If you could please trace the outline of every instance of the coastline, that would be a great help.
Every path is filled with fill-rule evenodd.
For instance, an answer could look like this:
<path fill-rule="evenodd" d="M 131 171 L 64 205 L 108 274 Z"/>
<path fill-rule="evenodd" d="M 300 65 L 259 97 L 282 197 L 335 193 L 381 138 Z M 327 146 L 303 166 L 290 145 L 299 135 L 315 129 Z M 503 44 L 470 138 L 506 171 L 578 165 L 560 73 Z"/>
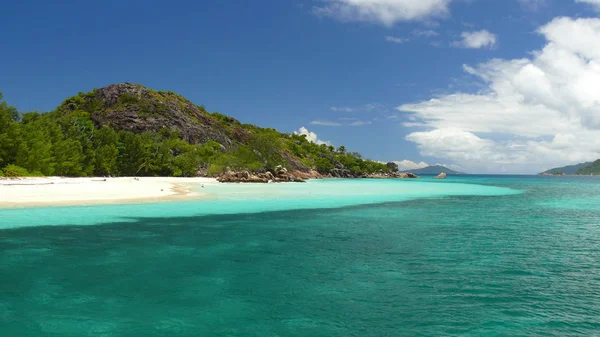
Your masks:
<path fill-rule="evenodd" d="M 215 185 L 219 184 L 215 178 L 186 178 L 164 177 L 127 177 L 105 178 L 101 177 L 85 178 L 41 177 L 29 177 L 17 179 L 0 179 L 0 208 L 13 208 L 43 206 L 106 204 L 135 203 L 166 201 L 174 201 L 205 198 L 206 194 L 195 191 L 194 187 L 204 185 Z"/>
<path fill-rule="evenodd" d="M 56 176 L 42 177 L 0 178 L 0 209 L 6 209 L 53 206 L 71 206 L 117 204 L 149 203 L 206 199 L 208 194 L 202 192 L 201 186 L 214 186 L 234 183 L 251 184 L 260 178 L 260 182 L 266 183 L 265 179 L 252 175 L 247 180 L 242 174 L 239 179 L 226 180 L 221 178 L 199 177 L 184 178 L 180 177 L 63 177 Z M 401 179 L 410 177 L 402 173 L 394 175 L 375 175 L 349 178 L 354 179 L 368 178 L 375 179 Z M 286 175 L 275 181 L 282 183 L 305 182 L 299 175 Z"/>

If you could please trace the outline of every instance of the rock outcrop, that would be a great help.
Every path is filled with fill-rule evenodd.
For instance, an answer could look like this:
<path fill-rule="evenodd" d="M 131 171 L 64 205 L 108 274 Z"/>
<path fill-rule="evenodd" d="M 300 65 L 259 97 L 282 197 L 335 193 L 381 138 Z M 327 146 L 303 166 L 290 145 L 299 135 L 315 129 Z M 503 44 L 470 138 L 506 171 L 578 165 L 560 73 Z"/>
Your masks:
<path fill-rule="evenodd" d="M 441 173 L 434 178 L 438 179 L 446 179 L 447 177 L 446 173 L 444 172 Z"/>
<path fill-rule="evenodd" d="M 269 171 L 262 173 L 251 173 L 247 171 L 236 171 L 228 170 L 219 176 L 217 177 L 217 181 L 225 183 L 260 183 L 283 182 L 305 182 L 305 179 L 299 176 L 289 173 L 285 167 L 278 166 L 272 171 L 274 172 Z"/>
<path fill-rule="evenodd" d="M 143 86 L 129 83 L 120 83 L 97 89 L 86 95 L 79 101 L 67 101 L 62 108 L 68 111 L 81 110 L 90 112 L 90 117 L 97 128 L 107 125 L 117 130 L 123 130 L 137 133 L 150 132 L 157 133 L 165 129 L 179 134 L 183 140 L 193 144 L 201 144 L 211 140 L 222 144 L 225 148 L 229 148 L 237 141 L 242 141 L 249 137 L 249 132 L 241 128 L 238 121 L 228 116 L 230 129 L 225 128 L 202 108 L 197 106 L 181 96 L 171 92 L 159 91 L 154 91 Z"/>
<path fill-rule="evenodd" d="M 412 173 L 394 172 L 379 172 L 381 173 L 376 173 L 364 176 L 365 178 L 380 179 L 410 179 L 408 178 L 415 179 L 420 177 Z"/>
<path fill-rule="evenodd" d="M 353 175 L 351 171 L 347 169 L 344 169 L 342 164 L 342 168 L 335 168 L 331 170 L 330 171 L 330 176 L 334 178 L 357 178 L 357 176 Z"/>

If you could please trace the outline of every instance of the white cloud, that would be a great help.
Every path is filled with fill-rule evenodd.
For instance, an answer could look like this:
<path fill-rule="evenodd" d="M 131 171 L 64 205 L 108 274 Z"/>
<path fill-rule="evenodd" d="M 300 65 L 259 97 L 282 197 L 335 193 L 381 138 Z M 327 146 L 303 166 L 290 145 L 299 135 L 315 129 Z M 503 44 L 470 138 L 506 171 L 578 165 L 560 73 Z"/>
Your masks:
<path fill-rule="evenodd" d="M 332 111 L 339 112 L 353 112 L 354 110 L 354 108 L 350 107 L 341 107 L 334 106 L 330 107 L 331 112 Z"/>
<path fill-rule="evenodd" d="M 460 41 L 454 41 L 451 45 L 458 47 L 474 49 L 487 48 L 491 48 L 495 46 L 497 42 L 497 35 L 493 34 L 486 30 L 482 30 L 478 31 L 464 32 L 461 34 L 462 40 Z"/>
<path fill-rule="evenodd" d="M 297 131 L 294 131 L 294 134 L 301 135 L 305 135 L 307 140 L 316 144 L 320 145 L 324 144 L 327 145 L 331 145 L 333 144 L 329 141 L 325 141 L 318 139 L 317 133 L 311 132 L 306 128 L 304 127 L 300 127 Z"/>
<path fill-rule="evenodd" d="M 319 120 L 315 120 L 310 122 L 311 125 L 328 126 L 341 126 L 344 125 L 338 122 L 330 121 Z"/>
<path fill-rule="evenodd" d="M 402 111 L 412 112 L 425 130 L 408 134 L 407 139 L 416 143 L 424 155 L 449 159 L 473 170 L 492 172 L 535 173 L 551 167 L 597 159 L 600 154 L 600 19 L 573 19 L 564 17 L 555 19 L 538 30 L 548 41 L 541 50 L 534 51 L 529 58 L 507 60 L 494 59 L 474 67 L 464 65 L 464 70 L 482 81 L 487 88 L 479 93 L 456 93 L 413 104 L 406 104 L 397 108 Z"/>
<path fill-rule="evenodd" d="M 422 168 L 427 167 L 430 165 L 424 162 L 417 163 L 409 160 L 403 160 L 401 161 L 394 161 L 398 166 L 399 171 L 404 171 L 418 169 Z"/>
<path fill-rule="evenodd" d="M 409 39 L 405 38 L 390 36 L 385 36 L 385 40 L 389 42 L 397 43 L 398 44 L 402 44 L 409 41 Z"/>
<path fill-rule="evenodd" d="M 424 20 L 436 17 L 442 17 L 447 15 L 449 11 L 448 6 L 452 0 L 322 0 L 323 4 L 313 8 L 315 14 L 322 16 L 327 16 L 336 18 L 343 21 L 355 21 L 368 22 L 391 26 L 399 22 L 413 21 L 418 20 Z"/>

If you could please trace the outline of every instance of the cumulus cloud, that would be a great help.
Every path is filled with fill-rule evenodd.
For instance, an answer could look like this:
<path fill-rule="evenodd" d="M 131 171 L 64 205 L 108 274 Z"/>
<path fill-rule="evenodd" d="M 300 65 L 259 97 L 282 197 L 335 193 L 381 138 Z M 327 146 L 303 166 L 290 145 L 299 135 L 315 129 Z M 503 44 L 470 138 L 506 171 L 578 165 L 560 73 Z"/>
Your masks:
<path fill-rule="evenodd" d="M 479 31 L 464 32 L 461 34 L 462 40 L 460 41 L 454 41 L 452 44 L 453 46 L 458 47 L 474 49 L 487 48 L 491 48 L 495 46 L 497 42 L 497 35 L 493 34 L 486 30 L 481 30 Z"/>
<path fill-rule="evenodd" d="M 303 127 L 301 127 L 296 131 L 294 131 L 294 134 L 301 135 L 305 135 L 307 140 L 314 143 L 319 145 L 323 144 L 327 145 L 331 145 L 333 144 L 329 141 L 324 141 L 319 139 L 316 133 L 312 132 L 310 132 L 307 128 Z"/>
<path fill-rule="evenodd" d="M 409 160 L 403 160 L 401 161 L 394 161 L 398 166 L 399 171 L 405 171 L 423 168 L 428 166 L 430 165 L 424 162 L 417 163 Z"/>
<path fill-rule="evenodd" d="M 423 155 L 449 159 L 476 170 L 494 172 L 537 172 L 551 167 L 597 159 L 600 155 L 600 19 L 576 19 L 560 17 L 539 28 L 538 32 L 548 40 L 543 48 L 532 52 L 529 58 L 505 60 L 495 59 L 476 66 L 463 66 L 466 72 L 483 82 L 487 89 L 479 93 L 456 93 L 413 104 L 402 105 L 397 109 L 414 114 L 418 122 L 425 130 L 409 134 L 406 138 L 416 143 Z"/>
<path fill-rule="evenodd" d="M 441 17 L 447 15 L 449 11 L 448 6 L 452 0 L 322 0 L 323 4 L 313 7 L 314 13 L 320 16 L 326 16 L 333 17 L 342 21 L 355 21 L 375 23 L 387 26 L 391 26 L 399 22 L 403 22 L 420 20 L 424 20 L 436 17 Z"/>

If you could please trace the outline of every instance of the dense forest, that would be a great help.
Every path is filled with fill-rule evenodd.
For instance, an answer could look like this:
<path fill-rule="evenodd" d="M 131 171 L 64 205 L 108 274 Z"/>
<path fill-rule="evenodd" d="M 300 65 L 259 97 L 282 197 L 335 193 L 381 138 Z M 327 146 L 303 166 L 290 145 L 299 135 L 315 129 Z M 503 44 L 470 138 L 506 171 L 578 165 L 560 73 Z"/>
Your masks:
<path fill-rule="evenodd" d="M 326 176 L 335 170 L 346 170 L 356 176 L 395 169 L 375 161 L 363 159 L 360 154 L 348 151 L 342 146 L 337 148 L 323 144 L 319 145 L 307 140 L 305 135 L 281 133 L 275 130 L 242 123 L 235 119 L 219 113 L 211 113 L 173 92 L 157 91 L 138 85 L 123 83 L 95 90 L 68 98 L 56 109 L 47 113 L 29 112 L 22 113 L 4 101 L 0 92 L 0 176 L 14 177 L 19 176 L 177 176 L 218 175 L 227 169 L 263 172 L 272 170 L 278 165 L 301 172 L 318 172 Z"/>

